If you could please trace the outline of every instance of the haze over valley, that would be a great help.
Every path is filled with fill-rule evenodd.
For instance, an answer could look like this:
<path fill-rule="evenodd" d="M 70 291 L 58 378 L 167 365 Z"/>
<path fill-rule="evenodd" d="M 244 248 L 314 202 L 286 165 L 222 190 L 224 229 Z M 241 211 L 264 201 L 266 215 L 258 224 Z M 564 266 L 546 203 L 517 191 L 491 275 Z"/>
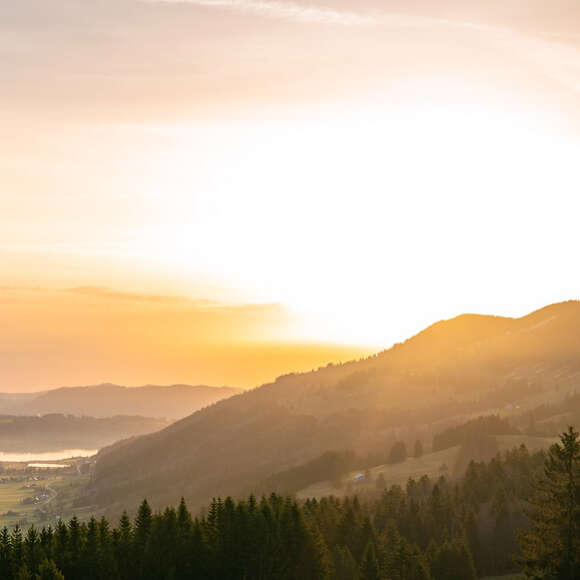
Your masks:
<path fill-rule="evenodd" d="M 580 2 L 576 0 L 0 0 L 0 515 L 0 580 L 578 580 L 580 576 L 580 275 L 578 271 L 580 188 Z"/>
<path fill-rule="evenodd" d="M 433 437 L 447 428 L 480 416 L 497 414 L 508 419 L 515 431 L 496 435 L 518 433 L 554 437 L 567 421 L 577 420 L 578 402 L 566 404 L 567 398 L 576 396 L 580 374 L 580 302 L 567 302 L 547 307 L 518 319 L 468 314 L 436 323 L 410 339 L 376 355 L 343 364 L 331 364 L 314 372 L 285 375 L 273 382 L 192 415 L 159 432 L 106 450 L 97 457 L 94 478 L 88 488 L 86 500 L 103 508 L 136 504 L 146 495 L 154 506 L 174 503 L 183 495 L 192 503 L 202 505 L 216 495 L 236 495 L 273 488 L 284 493 L 299 491 L 272 476 L 318 458 L 328 451 L 356 453 L 363 458 L 376 457 L 376 465 L 383 463 L 392 444 L 402 440 L 410 450 L 417 439 L 429 450 Z M 482 459 L 473 449 L 473 458 Z"/>
<path fill-rule="evenodd" d="M 240 389 L 229 387 L 215 387 L 182 385 L 160 386 L 151 385 L 130 388 L 112 384 L 78 387 L 65 387 L 32 393 L 20 394 L 0 393 L 0 414 L 15 415 L 44 415 L 53 413 L 104 418 L 122 415 L 149 417 L 166 420 L 180 419 L 206 406 L 213 404 L 221 399 L 240 393 Z"/>

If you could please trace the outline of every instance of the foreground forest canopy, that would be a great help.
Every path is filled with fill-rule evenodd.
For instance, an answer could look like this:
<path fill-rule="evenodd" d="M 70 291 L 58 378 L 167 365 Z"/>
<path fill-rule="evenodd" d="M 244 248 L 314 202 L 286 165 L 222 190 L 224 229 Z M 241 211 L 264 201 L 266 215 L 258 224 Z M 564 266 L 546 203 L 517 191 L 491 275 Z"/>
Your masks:
<path fill-rule="evenodd" d="M 455 484 L 442 477 L 435 482 L 426 477 L 386 489 L 377 501 L 362 501 L 354 495 L 341 500 L 333 497 L 297 503 L 294 499 L 274 494 L 258 499 L 252 496 L 243 501 L 214 499 L 203 515 L 193 519 L 183 499 L 178 507 L 154 514 L 146 500 L 142 502 L 133 523 L 125 512 L 114 530 L 105 518 L 81 523 L 75 517 L 66 524 L 60 520 L 55 528 L 3 531 L 0 535 L 0 577 L 8 579 L 99 580 L 220 579 L 469 580 L 484 575 L 505 573 L 523 568 L 528 577 L 549 580 L 572 580 L 580 576 L 580 440 L 571 427 L 547 453 L 530 454 L 523 446 L 485 463 L 470 463 L 463 479 Z"/>

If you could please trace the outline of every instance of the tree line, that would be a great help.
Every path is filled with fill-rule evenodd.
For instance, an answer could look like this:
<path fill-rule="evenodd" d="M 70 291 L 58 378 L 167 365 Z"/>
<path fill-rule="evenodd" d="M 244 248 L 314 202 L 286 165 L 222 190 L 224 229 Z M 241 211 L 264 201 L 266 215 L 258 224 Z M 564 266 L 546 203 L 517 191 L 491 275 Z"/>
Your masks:
<path fill-rule="evenodd" d="M 405 487 L 391 486 L 377 499 L 327 497 L 299 502 L 290 496 L 277 495 L 236 501 L 231 498 L 213 500 L 205 512 L 193 518 L 184 502 L 154 514 L 146 500 L 142 502 L 133 521 L 125 512 L 114 529 L 106 519 L 59 521 L 54 528 L 0 531 L 0 578 L 8 580 L 183 580 L 187 579 L 222 580 L 456 580 L 523 570 L 529 578 L 571 580 L 580 577 L 580 439 L 571 427 L 548 452 L 530 454 L 524 446 L 495 457 L 490 462 L 470 463 L 463 479 L 452 483 L 441 476 L 436 482 L 425 476 L 417 480 L 410 479 Z"/>

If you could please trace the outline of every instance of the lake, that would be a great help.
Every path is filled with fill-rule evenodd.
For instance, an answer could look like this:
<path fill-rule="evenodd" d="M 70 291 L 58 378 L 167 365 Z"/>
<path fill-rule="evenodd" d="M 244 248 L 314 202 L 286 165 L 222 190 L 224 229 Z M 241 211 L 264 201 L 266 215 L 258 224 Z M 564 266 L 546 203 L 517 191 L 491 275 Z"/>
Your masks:
<path fill-rule="evenodd" d="M 52 469 L 56 469 L 70 467 L 70 465 L 68 464 L 45 463 L 30 463 L 26 466 L 29 467 L 33 468 Z"/>
<path fill-rule="evenodd" d="M 59 461 L 73 457 L 89 457 L 95 455 L 98 451 L 98 449 L 65 449 L 67 450 L 62 450 L 46 452 L 40 452 L 36 453 L 32 452 L 20 453 L 12 453 L 0 452 L 0 462 L 31 462 L 54 461 Z"/>

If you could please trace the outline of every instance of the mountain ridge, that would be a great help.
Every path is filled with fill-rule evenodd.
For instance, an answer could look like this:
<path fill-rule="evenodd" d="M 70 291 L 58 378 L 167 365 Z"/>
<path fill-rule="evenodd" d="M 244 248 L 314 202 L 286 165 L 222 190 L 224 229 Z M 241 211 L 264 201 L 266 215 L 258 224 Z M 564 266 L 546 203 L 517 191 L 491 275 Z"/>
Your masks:
<path fill-rule="evenodd" d="M 203 385 L 194 385 L 178 384 L 165 386 L 153 385 L 146 385 L 138 387 L 128 387 L 111 383 L 103 383 L 98 385 L 63 387 L 28 394 L 0 393 L 0 414 L 13 415 L 42 415 L 55 413 L 102 418 L 118 415 L 137 415 L 175 420 L 243 390 L 231 387 L 214 387 Z"/>
<path fill-rule="evenodd" d="M 163 505 L 182 495 L 197 505 L 213 495 L 234 495 L 257 489 L 260 481 L 282 469 L 297 465 L 329 450 L 355 449 L 362 453 L 375 453 L 397 440 L 430 439 L 437 430 L 477 413 L 501 410 L 515 403 L 523 412 L 573 390 L 580 380 L 580 301 L 571 301 L 546 307 L 519 318 L 465 315 L 436 323 L 406 341 L 370 357 L 299 374 L 290 374 L 197 412 L 160 431 L 102 451 L 97 458 L 94 477 L 86 492 L 85 500 L 111 510 L 116 504 L 132 505 L 146 496 L 155 504 Z"/>

